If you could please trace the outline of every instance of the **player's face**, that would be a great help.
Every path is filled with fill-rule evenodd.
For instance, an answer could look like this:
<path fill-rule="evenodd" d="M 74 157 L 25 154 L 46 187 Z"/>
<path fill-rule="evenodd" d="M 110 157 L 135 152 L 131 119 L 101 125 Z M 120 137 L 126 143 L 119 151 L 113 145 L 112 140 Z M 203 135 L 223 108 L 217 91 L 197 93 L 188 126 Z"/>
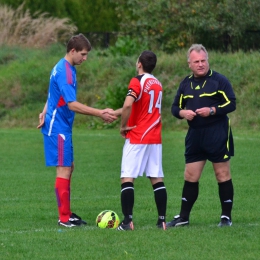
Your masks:
<path fill-rule="evenodd" d="M 195 77 L 202 77 L 206 75 L 209 69 L 209 66 L 207 54 L 203 51 L 197 52 L 194 50 L 190 53 L 188 64 L 189 64 L 189 67 L 192 71 Z"/>
<path fill-rule="evenodd" d="M 87 52 L 84 48 L 82 51 L 78 51 L 78 52 L 75 50 L 74 49 L 72 53 L 73 55 L 73 65 L 79 65 L 83 62 L 87 60 L 88 50 Z"/>

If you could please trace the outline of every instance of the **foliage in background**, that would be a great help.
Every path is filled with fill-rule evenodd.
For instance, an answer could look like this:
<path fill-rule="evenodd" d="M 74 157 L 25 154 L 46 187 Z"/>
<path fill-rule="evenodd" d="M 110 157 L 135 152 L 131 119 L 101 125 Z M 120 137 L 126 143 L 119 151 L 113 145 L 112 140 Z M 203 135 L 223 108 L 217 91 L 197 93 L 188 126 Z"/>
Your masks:
<path fill-rule="evenodd" d="M 193 0 L 183 0 L 179 1 L 173 0 L 141 1 L 135 0 L 112 0 L 116 5 L 116 10 L 120 19 L 120 32 L 122 32 L 134 35 L 142 42 L 148 43 L 150 47 L 171 52 L 183 47 L 187 47 L 195 42 L 201 43 L 211 49 L 220 50 L 259 49 L 260 32 L 260 22 L 259 18 L 260 8 L 260 0 L 254 0 L 247 1 L 243 0 L 211 0 L 213 1 L 203 0 L 199 1 Z"/>
<path fill-rule="evenodd" d="M 109 32 L 118 31 L 119 20 L 115 12 L 115 5 L 109 0 L 97 0 L 93 1 L 87 0 L 53 0 L 49 1 L 43 0 L 0 0 L 0 4 L 7 4 L 15 9 L 19 7 L 24 2 L 24 10 L 26 9 L 30 10 L 31 15 L 34 15 L 34 18 L 39 16 L 35 13 L 41 14 L 42 13 L 48 13 L 51 17 L 62 18 L 69 18 L 78 29 L 81 33 L 92 32 Z"/>
<path fill-rule="evenodd" d="M 46 13 L 39 14 L 34 19 L 29 13 L 28 9 L 24 10 L 24 5 L 22 4 L 15 10 L 6 5 L 0 6 L 0 45 L 6 45 L 34 47 L 42 47 L 51 44 L 55 42 L 64 42 L 68 40 L 68 38 L 78 29 L 73 25 L 69 24 L 69 19 L 67 18 L 60 19 L 52 17 L 48 17 Z"/>
<path fill-rule="evenodd" d="M 0 0 L 0 4 L 7 4 L 13 8 L 17 8 L 24 2 L 24 10 L 30 10 L 30 15 L 35 18 L 47 17 L 43 14 L 48 13 L 48 17 L 63 18 L 69 19 L 78 29 L 78 32 L 88 33 L 90 40 L 102 47 L 114 46 L 117 41 L 121 44 L 124 37 L 128 36 L 140 45 L 149 46 L 150 49 L 157 50 L 162 50 L 172 54 L 175 50 L 189 47 L 192 43 L 196 42 L 204 44 L 207 48 L 221 51 L 254 50 L 260 49 L 260 22 L 259 18 L 260 8 L 260 0 L 214 0 L 210 1 L 204 0 L 199 1 L 195 0 L 166 0 L 148 1 L 126 0 L 98 0 L 94 1 L 76 0 L 55 0 L 51 1 L 33 0 Z"/>
<path fill-rule="evenodd" d="M 119 36 L 114 46 L 109 47 L 109 52 L 114 56 L 130 56 L 140 53 L 144 50 L 148 49 L 148 44 L 147 46 L 144 42 L 143 44 L 138 41 L 138 39 L 134 38 L 133 38 L 128 35 L 124 36 L 123 35 Z"/>
<path fill-rule="evenodd" d="M 0 52 L 0 127 L 35 127 L 38 122 L 38 114 L 43 108 L 47 95 L 50 71 L 60 58 L 64 57 L 66 51 L 64 46 L 58 44 L 42 49 L 1 47 Z M 140 52 L 130 56 L 113 56 L 108 49 L 100 51 L 93 50 L 89 54 L 88 60 L 80 66 L 77 66 L 78 92 L 78 100 L 86 105 L 102 108 L 109 107 L 116 109 L 122 106 L 130 79 L 136 75 L 135 64 Z M 240 52 L 224 54 L 218 52 L 210 51 L 209 56 L 210 67 L 228 77 L 232 84 L 237 97 L 237 110 L 230 114 L 232 125 L 239 128 L 251 128 L 256 130 L 260 129 L 260 91 L 259 85 L 260 79 L 260 56 L 259 52 L 246 53 Z M 164 90 L 162 110 L 163 129 L 187 129 L 187 121 L 175 119 L 171 114 L 170 109 L 176 91 L 181 80 L 190 73 L 186 59 L 186 51 L 178 51 L 171 55 L 163 52 L 156 52 L 158 59 L 157 66 L 153 73 L 162 82 Z M 117 127 L 118 121 L 111 125 L 104 124 L 100 119 L 90 116 L 76 115 L 75 126 L 87 128 L 106 128 Z"/>

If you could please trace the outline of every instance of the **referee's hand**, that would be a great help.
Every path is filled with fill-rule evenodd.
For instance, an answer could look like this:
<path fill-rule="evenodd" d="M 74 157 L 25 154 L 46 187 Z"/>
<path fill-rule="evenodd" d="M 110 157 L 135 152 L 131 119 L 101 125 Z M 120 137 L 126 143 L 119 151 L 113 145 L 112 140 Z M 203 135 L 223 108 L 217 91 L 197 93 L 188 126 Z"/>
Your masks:
<path fill-rule="evenodd" d="M 195 111 L 197 115 L 198 115 L 202 117 L 206 117 L 210 116 L 210 107 L 205 107 L 201 108 L 195 110 L 197 111 Z"/>
<path fill-rule="evenodd" d="M 194 111 L 190 110 L 181 110 L 180 112 L 180 116 L 186 119 L 187 120 L 192 121 L 190 120 L 194 120 L 192 119 L 197 115 Z"/>

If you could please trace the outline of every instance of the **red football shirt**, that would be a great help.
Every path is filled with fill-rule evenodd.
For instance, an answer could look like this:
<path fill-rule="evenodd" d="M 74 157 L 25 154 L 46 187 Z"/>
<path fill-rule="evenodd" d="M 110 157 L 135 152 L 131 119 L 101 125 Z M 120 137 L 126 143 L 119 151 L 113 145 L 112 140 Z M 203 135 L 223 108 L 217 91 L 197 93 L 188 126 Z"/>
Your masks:
<path fill-rule="evenodd" d="M 128 88 L 135 92 L 137 98 L 133 104 L 131 114 L 127 126 L 137 126 L 127 133 L 126 138 L 130 138 L 130 143 L 135 144 L 161 144 L 161 130 L 162 126 L 161 121 L 161 107 L 163 88 L 162 90 L 162 85 L 153 75 L 149 74 L 143 74 L 131 79 Z"/>

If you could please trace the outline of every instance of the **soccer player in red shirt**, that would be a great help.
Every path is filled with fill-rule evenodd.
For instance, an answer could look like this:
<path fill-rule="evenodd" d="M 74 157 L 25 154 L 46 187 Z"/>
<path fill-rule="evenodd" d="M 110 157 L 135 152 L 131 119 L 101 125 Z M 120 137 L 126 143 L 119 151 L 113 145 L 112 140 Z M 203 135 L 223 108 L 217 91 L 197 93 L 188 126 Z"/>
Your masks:
<path fill-rule="evenodd" d="M 121 115 L 121 123 L 120 134 L 126 139 L 123 150 L 121 169 L 121 204 L 124 217 L 117 230 L 133 230 L 134 227 L 132 219 L 134 202 L 134 180 L 145 173 L 150 180 L 154 191 L 154 195 L 158 213 L 157 227 L 161 228 L 165 230 L 166 226 L 165 218 L 166 214 L 167 194 L 163 179 L 164 176 L 162 166 L 162 148 L 161 131 L 162 127 L 161 118 L 161 107 L 163 90 L 160 81 L 151 74 L 156 65 L 157 59 L 156 55 L 150 51 L 143 51 L 137 60 L 136 67 L 138 75 L 130 80 L 128 88 L 128 92 L 122 108 L 115 111 L 116 116 Z"/>

